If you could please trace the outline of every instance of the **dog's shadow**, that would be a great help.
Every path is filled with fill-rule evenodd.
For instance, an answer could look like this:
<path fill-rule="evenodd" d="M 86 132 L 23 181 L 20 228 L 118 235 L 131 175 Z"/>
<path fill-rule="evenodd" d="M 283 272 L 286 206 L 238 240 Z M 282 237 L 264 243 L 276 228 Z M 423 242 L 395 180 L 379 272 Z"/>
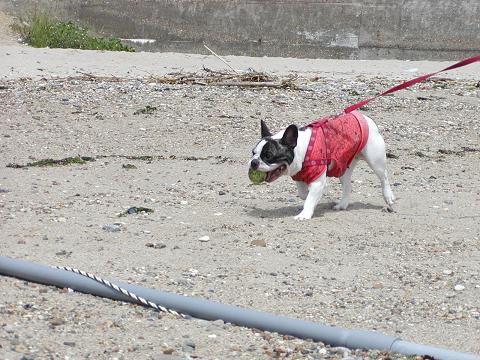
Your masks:
<path fill-rule="evenodd" d="M 252 207 L 249 212 L 250 216 L 254 217 L 274 219 L 275 218 L 282 218 L 293 217 L 300 213 L 302 209 L 302 205 L 297 206 L 293 205 L 291 206 L 286 206 L 273 209 L 263 209 L 256 207 Z M 383 206 L 366 203 L 359 202 L 355 202 L 349 204 L 347 211 L 353 211 L 370 209 L 376 210 L 380 210 L 384 208 Z M 317 206 L 314 213 L 313 218 L 318 217 L 322 217 L 325 213 L 332 212 L 339 212 L 338 210 L 334 210 L 333 207 L 336 204 L 333 202 L 329 202 L 327 203 L 322 203 Z"/>

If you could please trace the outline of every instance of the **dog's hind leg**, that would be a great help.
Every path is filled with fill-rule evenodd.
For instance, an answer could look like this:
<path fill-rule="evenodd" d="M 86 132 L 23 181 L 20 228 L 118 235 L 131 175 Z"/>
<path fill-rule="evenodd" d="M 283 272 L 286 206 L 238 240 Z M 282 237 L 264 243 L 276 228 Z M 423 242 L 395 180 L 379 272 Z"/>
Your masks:
<path fill-rule="evenodd" d="M 342 194 L 341 198 L 333 208 L 333 209 L 338 210 L 346 210 L 349 204 L 350 200 L 351 190 L 352 192 L 351 176 L 356 165 L 358 161 L 357 157 L 352 162 L 341 178 L 340 176 L 340 180 L 342 187 Z"/>
<path fill-rule="evenodd" d="M 361 153 L 368 164 L 372 169 L 379 179 L 381 183 L 383 196 L 386 203 L 390 206 L 395 202 L 395 197 L 391 189 L 386 168 L 386 162 L 385 143 L 383 138 L 380 134 L 377 126 L 370 118 L 366 117 L 369 127 L 369 135 L 367 143 Z"/>

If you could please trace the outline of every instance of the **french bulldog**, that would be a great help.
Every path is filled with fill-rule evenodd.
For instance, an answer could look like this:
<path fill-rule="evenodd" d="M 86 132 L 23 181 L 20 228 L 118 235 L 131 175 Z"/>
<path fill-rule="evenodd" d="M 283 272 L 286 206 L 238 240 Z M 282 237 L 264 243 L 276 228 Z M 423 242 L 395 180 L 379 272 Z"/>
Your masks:
<path fill-rule="evenodd" d="M 321 119 L 301 128 L 293 124 L 275 134 L 271 133 L 265 122 L 261 120 L 261 139 L 252 151 L 252 157 L 249 162 L 249 168 L 266 173 L 265 181 L 270 183 L 284 175 L 292 177 L 296 182 L 299 198 L 305 200 L 302 211 L 294 218 L 298 220 L 311 219 L 317 204 L 326 189 L 327 177 L 339 177 L 342 187 L 342 198 L 334 205 L 334 210 L 346 210 L 349 204 L 352 187 L 351 182 L 351 175 L 359 159 L 364 159 L 380 180 L 384 199 L 389 209 L 394 204 L 395 198 L 389 183 L 386 167 L 386 161 L 385 142 L 373 120 L 357 111 L 349 113 Z"/>

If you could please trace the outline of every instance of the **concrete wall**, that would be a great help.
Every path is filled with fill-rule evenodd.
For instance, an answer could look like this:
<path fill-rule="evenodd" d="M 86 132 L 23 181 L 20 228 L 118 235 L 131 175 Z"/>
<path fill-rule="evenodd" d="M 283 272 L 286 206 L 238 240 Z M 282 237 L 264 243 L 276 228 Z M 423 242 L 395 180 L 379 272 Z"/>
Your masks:
<path fill-rule="evenodd" d="M 34 1 L 19 0 L 7 2 L 8 9 L 18 14 L 32 7 L 52 9 L 66 17 L 78 19 L 100 32 L 124 38 L 149 38 L 157 40 L 154 50 L 206 53 L 201 43 L 206 43 L 220 53 L 237 55 L 369 59 L 382 58 L 451 60 L 480 53 L 480 0 L 296 0 L 155 0 L 136 1 L 132 0 L 100 1 L 96 0 L 42 0 Z"/>

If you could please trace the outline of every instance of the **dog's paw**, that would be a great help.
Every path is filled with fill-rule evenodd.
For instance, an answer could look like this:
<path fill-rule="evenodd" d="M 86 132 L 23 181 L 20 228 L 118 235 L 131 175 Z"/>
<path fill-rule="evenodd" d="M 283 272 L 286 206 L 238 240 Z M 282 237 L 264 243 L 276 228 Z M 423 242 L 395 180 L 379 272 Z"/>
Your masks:
<path fill-rule="evenodd" d="M 396 199 L 392 191 L 385 191 L 384 196 L 385 202 L 390 206 L 391 206 L 395 203 Z"/>
<path fill-rule="evenodd" d="M 308 213 L 304 211 L 301 212 L 301 213 L 294 217 L 295 220 L 304 221 L 302 220 L 307 220 L 311 219 L 312 215 L 311 213 Z"/>
<path fill-rule="evenodd" d="M 333 209 L 338 211 L 345 210 L 346 210 L 349 204 L 348 202 L 339 201 L 336 205 L 333 206 Z"/>

